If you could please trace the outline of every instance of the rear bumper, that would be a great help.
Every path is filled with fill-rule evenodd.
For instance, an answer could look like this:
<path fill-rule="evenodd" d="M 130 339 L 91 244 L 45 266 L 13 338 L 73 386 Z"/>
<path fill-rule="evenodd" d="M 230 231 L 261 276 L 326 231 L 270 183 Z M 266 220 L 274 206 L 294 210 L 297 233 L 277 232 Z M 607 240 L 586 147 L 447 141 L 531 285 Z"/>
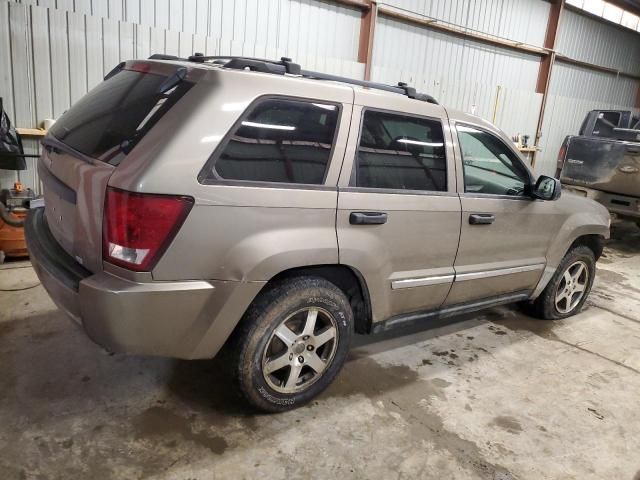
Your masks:
<path fill-rule="evenodd" d="M 577 186 L 566 184 L 562 185 L 567 189 L 594 200 L 601 204 L 611 212 L 624 217 L 636 218 L 640 218 L 640 198 L 605 192 L 581 186 Z"/>
<path fill-rule="evenodd" d="M 136 283 L 105 272 L 93 274 L 80 265 L 56 243 L 48 229 L 43 207 L 30 211 L 25 224 L 27 243 L 34 268 L 43 285 L 57 306 L 82 327 L 88 336 L 95 342 L 110 351 L 116 352 L 184 358 L 211 358 L 220 349 L 252 300 L 262 287 L 264 282 L 192 281 Z"/>

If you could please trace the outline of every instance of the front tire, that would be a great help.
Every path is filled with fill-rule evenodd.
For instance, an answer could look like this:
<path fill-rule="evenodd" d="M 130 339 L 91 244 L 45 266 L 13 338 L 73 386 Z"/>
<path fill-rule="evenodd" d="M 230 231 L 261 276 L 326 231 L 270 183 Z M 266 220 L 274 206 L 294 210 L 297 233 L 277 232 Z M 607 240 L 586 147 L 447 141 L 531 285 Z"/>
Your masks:
<path fill-rule="evenodd" d="M 325 279 L 317 277 L 298 277 L 279 282 L 260 295 L 247 311 L 235 336 L 233 352 L 238 384 L 243 397 L 254 407 L 267 412 L 283 412 L 303 405 L 321 393 L 333 380 L 343 365 L 349 350 L 353 331 L 353 315 L 348 299 L 340 289 Z"/>
<path fill-rule="evenodd" d="M 565 318 L 574 315 L 580 311 L 584 305 L 592 287 L 596 270 L 596 260 L 593 251 L 585 246 L 578 246 L 571 249 L 562 260 L 550 281 L 538 298 L 532 302 L 524 305 L 525 311 L 535 317 L 548 320 Z"/>

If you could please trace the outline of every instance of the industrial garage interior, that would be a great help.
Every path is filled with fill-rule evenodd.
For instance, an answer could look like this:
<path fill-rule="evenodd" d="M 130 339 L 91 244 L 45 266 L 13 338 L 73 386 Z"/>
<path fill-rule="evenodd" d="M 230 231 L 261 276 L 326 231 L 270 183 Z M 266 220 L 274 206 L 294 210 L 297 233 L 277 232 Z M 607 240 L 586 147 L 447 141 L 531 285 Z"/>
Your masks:
<path fill-rule="evenodd" d="M 0 479 L 268 479 L 336 477 L 366 479 L 640 479 L 640 0 L 0 0 L 0 191 L 0 461 Z M 445 161 L 445 184 L 432 196 L 388 186 L 396 177 L 380 175 L 377 187 L 398 203 L 359 203 L 359 198 L 381 194 L 362 183 L 362 150 L 372 157 L 386 150 L 358 136 L 377 107 L 380 119 L 398 112 L 432 122 L 439 111 L 440 138 L 400 135 L 392 148 L 418 160 L 435 186 L 428 162 Z M 109 83 L 128 74 L 162 79 L 159 72 L 169 72 L 157 88 L 161 97 L 130 138 L 113 140 L 124 159 L 118 164 L 74 147 L 76 158 L 64 152 L 80 107 L 108 117 Z M 296 408 L 284 400 L 265 410 L 246 396 L 249 374 L 233 363 L 257 344 L 263 349 L 261 368 L 268 364 L 276 336 L 300 364 L 312 353 L 330 368 L 344 354 L 344 367 Z M 336 337 L 323 347 L 312 325 L 289 347 L 275 329 L 268 340 L 248 340 L 269 317 L 288 282 L 303 284 L 301 271 L 325 288 L 344 299 L 349 318 L 312 306 Z M 319 181 L 292 181 L 299 171 L 285 158 L 288 180 L 258 180 L 262 166 L 214 167 L 245 146 L 296 144 L 327 150 Z M 483 146 L 495 163 L 506 162 L 511 180 L 521 162 L 532 182 L 500 194 L 472 190 L 467 169 L 476 164 L 462 139 L 488 133 L 512 153 L 501 158 Z M 150 261 L 143 246 L 125 243 L 128 237 L 163 228 L 145 198 L 184 203 Z M 269 125 L 297 99 L 321 109 L 313 134 L 295 126 Z M 323 378 L 317 367 L 300 366 L 300 384 L 263 373 L 268 391 L 294 396 Z M 325 218 L 330 237 L 296 264 L 269 271 L 320 238 Z M 198 74 L 229 96 L 222 106 L 202 94 Z M 400 268 L 392 267 L 392 252 L 412 243 L 415 254 Z M 184 242 L 196 214 L 209 234 Z M 56 270 L 78 278 L 74 287 L 51 283 Z M 348 264 L 349 255 L 364 264 L 344 277 L 333 268 Z M 562 264 L 576 248 L 598 263 L 593 271 L 585 259 Z M 126 299 L 152 285 L 160 289 L 133 306 Z M 250 111 L 264 95 L 263 105 L 284 99 L 272 112 Z M 484 195 L 503 207 L 464 207 Z M 477 293 L 502 274 L 501 292 Z M 186 173 L 197 161 L 191 190 L 181 190 Z M 473 248 L 475 269 L 461 264 L 465 249 Z M 392 231 L 386 238 L 372 240 L 359 232 Z M 82 210 L 69 227 L 67 202 Z M 455 246 L 442 238 L 455 219 Z M 155 154 L 163 164 L 140 177 Z M 129 127 L 111 125 L 100 141 Z M 271 129 L 271 136 L 251 137 L 251 129 Z M 286 222 L 289 230 L 282 238 L 272 223 Z M 540 306 L 548 290 L 554 315 Z M 188 129 L 202 136 L 191 144 L 183 137 Z M 188 354 L 170 342 L 194 342 Z M 86 318 L 115 319 L 97 328 Z M 384 276 L 381 291 L 366 276 Z M 103 184 L 87 170 L 91 166 L 103 172 Z M 240 194 L 252 188 L 253 209 Z M 450 264 L 441 264 L 446 247 L 452 251 Z M 96 293 L 108 277 L 108 296 Z M 254 268 L 247 265 L 260 254 L 266 258 Z M 220 214 L 203 216 L 203 203 Z M 503 238 L 482 236 L 497 227 Z M 159 343 L 132 347 L 139 338 Z M 335 261 L 320 260 L 333 247 Z M 262 403 L 274 400 L 261 386 Z M 515 283 L 536 276 L 529 288 Z M 418 198 L 409 209 L 400 198 Z M 84 256 L 93 245 L 98 259 Z M 408 210 L 431 216 L 409 218 Z M 279 243 L 279 255 L 265 257 Z M 221 341 L 211 339 L 226 328 Z"/>

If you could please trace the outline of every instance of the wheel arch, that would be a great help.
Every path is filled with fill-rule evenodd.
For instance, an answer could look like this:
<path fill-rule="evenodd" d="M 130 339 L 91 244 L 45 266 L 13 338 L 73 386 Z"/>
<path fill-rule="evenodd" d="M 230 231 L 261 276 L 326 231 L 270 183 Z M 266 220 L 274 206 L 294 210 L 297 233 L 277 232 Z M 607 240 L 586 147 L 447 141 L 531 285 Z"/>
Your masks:
<path fill-rule="evenodd" d="M 604 248 L 604 243 L 605 239 L 604 236 L 597 234 L 584 234 L 575 239 L 565 253 L 578 246 L 585 246 L 592 250 L 594 254 L 596 261 L 600 258 L 603 252 Z"/>
<path fill-rule="evenodd" d="M 302 276 L 315 276 L 323 278 L 332 283 L 342 290 L 348 298 L 354 314 L 354 328 L 356 333 L 366 334 L 371 332 L 372 318 L 372 310 L 370 296 L 366 281 L 361 273 L 353 267 L 342 264 L 322 264 L 300 267 L 290 268 L 278 273 L 269 280 L 264 288 L 266 289 L 277 282 Z"/>
<path fill-rule="evenodd" d="M 562 246 L 554 245 L 550 250 L 551 254 L 548 255 L 546 267 L 540 280 L 529 299 L 534 300 L 540 295 L 551 279 L 562 259 L 572 248 L 582 245 L 587 247 L 593 251 L 596 261 L 600 258 L 603 252 L 605 239 L 607 238 L 604 231 L 600 228 L 596 229 L 588 229 L 586 226 L 582 229 L 577 230 L 573 236 L 563 241 Z M 595 234 L 593 230 L 597 230 Z"/>

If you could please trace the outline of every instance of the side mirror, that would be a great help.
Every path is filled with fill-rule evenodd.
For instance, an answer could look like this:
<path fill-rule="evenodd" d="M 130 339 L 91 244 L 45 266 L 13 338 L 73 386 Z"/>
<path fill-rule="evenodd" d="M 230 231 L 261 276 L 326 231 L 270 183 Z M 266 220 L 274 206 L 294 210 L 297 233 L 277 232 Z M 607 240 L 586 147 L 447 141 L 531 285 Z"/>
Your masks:
<path fill-rule="evenodd" d="M 541 175 L 538 179 L 532 191 L 532 197 L 543 200 L 557 200 L 561 195 L 561 184 L 559 180 L 555 178 Z"/>

